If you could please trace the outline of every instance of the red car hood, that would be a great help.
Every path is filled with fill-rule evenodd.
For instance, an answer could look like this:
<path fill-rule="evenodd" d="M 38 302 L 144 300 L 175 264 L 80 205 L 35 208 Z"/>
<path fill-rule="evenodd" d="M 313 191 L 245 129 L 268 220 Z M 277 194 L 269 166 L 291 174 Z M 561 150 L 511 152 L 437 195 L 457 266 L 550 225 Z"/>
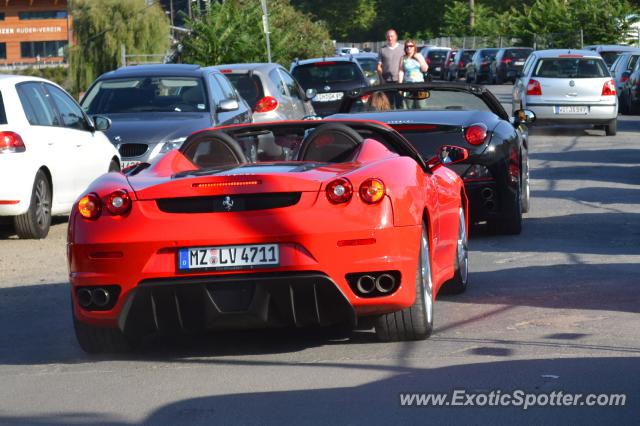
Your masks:
<path fill-rule="evenodd" d="M 169 153 L 158 162 L 141 172 L 127 178 L 138 200 L 151 200 L 161 198 L 167 198 L 279 192 L 316 192 L 321 189 L 322 183 L 349 172 L 361 166 L 359 162 L 332 164 L 321 164 L 309 162 L 282 162 L 243 164 L 223 167 L 209 170 L 199 170 L 177 151 Z"/>

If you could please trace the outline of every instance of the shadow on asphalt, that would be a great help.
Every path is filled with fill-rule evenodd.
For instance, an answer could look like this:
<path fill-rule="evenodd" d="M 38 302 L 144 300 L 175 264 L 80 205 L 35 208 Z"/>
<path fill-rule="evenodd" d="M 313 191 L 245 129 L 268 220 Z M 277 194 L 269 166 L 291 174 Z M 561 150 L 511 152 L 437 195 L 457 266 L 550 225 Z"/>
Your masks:
<path fill-rule="evenodd" d="M 606 151 L 606 159 L 601 148 L 591 150 L 573 150 L 565 152 L 542 152 L 538 153 L 534 152 L 529 153 L 530 160 L 552 161 L 565 162 L 578 162 L 602 164 L 608 166 L 618 164 L 625 164 L 640 165 L 640 149 L 610 149 Z M 589 166 L 583 166 L 584 169 Z"/>
<path fill-rule="evenodd" d="M 0 235 L 0 239 L 18 239 L 13 224 L 12 218 L 8 217 L 0 217 Z M 68 223 L 68 216 L 52 216 L 51 226 L 57 225 L 63 223 Z"/>
<path fill-rule="evenodd" d="M 640 364 L 637 357 L 595 357 L 589 358 L 534 359 L 486 362 L 426 369 L 397 366 L 333 362 L 319 363 L 257 362 L 228 359 L 184 360 L 185 364 L 215 365 L 223 367 L 262 366 L 269 368 L 292 366 L 300 370 L 306 368 L 351 371 L 361 369 L 373 369 L 388 372 L 390 377 L 355 386 L 351 386 L 283 391 L 263 391 L 257 388 L 253 392 L 227 395 L 214 395 L 178 400 L 154 410 L 140 422 L 129 423 L 112 416 L 94 412 L 61 412 L 49 415 L 12 417 L 0 414 L 0 423 L 17 425 L 30 424 L 62 425 L 71 424 L 110 424 L 114 425 L 143 424 L 160 425 L 261 424 L 424 424 L 426 419 L 435 424 L 449 424 L 454 418 L 456 424 L 635 424 L 640 406 L 637 396 L 640 391 L 639 381 L 632 379 L 640 376 Z M 444 406 L 402 407 L 400 400 L 400 393 L 446 393 L 450 402 L 454 389 L 477 395 L 470 399 L 485 406 Z M 582 395 L 577 406 L 565 407 L 551 406 L 547 398 L 545 406 L 523 409 L 524 394 L 550 394 L 554 391 Z M 603 407 L 580 405 L 591 393 L 596 394 L 626 394 L 626 406 Z M 478 398 L 480 393 L 497 395 L 498 389 L 503 396 L 518 390 L 523 391 L 520 406 L 500 407 L 490 406 L 487 398 Z M 203 387 L 216 378 L 205 375 L 192 383 L 196 388 Z M 469 402 L 468 398 L 455 399 L 463 404 Z M 597 374 L 598 380 L 593 380 L 593 374 Z M 509 398 L 517 404 L 518 398 Z"/>

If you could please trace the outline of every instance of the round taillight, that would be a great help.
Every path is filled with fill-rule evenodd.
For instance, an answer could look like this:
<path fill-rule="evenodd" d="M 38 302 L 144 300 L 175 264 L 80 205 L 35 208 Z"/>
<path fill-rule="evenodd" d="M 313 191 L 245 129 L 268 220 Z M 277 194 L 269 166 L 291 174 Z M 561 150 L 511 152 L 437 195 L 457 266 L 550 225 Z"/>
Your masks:
<path fill-rule="evenodd" d="M 353 193 L 353 189 L 352 185 L 349 180 L 343 178 L 339 178 L 330 182 L 326 187 L 326 191 L 327 197 L 329 201 L 335 204 L 344 203 L 348 202 L 352 197 Z"/>
<path fill-rule="evenodd" d="M 80 214 L 84 217 L 88 219 L 95 219 L 100 215 L 101 211 L 101 203 L 99 197 L 93 193 L 89 193 L 80 199 L 78 203 L 78 210 Z"/>
<path fill-rule="evenodd" d="M 271 96 L 265 96 L 258 101 L 255 106 L 254 111 L 260 113 L 272 111 L 278 107 L 278 103 L 277 99 Z"/>
<path fill-rule="evenodd" d="M 126 213 L 130 210 L 131 206 L 131 200 L 126 190 L 117 190 L 109 194 L 105 199 L 105 207 L 111 214 L 116 215 L 122 215 Z"/>
<path fill-rule="evenodd" d="M 485 126 L 478 124 L 469 126 L 469 127 L 465 129 L 464 134 L 465 139 L 469 144 L 474 145 L 479 145 L 483 144 L 485 140 L 487 135 L 487 131 Z"/>
<path fill-rule="evenodd" d="M 383 199 L 386 192 L 386 188 L 383 182 L 379 179 L 373 178 L 369 178 L 364 181 L 360 186 L 359 191 L 360 196 L 363 201 L 370 204 L 378 203 Z"/>

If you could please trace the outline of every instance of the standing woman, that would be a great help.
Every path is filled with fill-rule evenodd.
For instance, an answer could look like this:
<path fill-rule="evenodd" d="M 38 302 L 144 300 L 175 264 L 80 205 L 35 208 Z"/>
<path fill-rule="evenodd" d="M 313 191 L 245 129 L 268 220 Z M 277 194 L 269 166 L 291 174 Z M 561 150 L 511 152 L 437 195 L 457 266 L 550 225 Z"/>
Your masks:
<path fill-rule="evenodd" d="M 428 66 L 424 58 L 416 49 L 416 44 L 414 40 L 410 39 L 404 43 L 404 55 L 400 63 L 399 78 L 400 83 L 404 82 L 409 83 L 420 82 L 424 82 L 424 75 L 422 74 L 428 72 Z"/>

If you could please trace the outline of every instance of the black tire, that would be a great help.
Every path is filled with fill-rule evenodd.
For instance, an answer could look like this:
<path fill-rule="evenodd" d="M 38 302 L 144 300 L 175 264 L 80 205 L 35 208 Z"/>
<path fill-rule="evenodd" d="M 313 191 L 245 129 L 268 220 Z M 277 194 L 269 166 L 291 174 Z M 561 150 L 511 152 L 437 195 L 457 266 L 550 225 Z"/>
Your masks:
<path fill-rule="evenodd" d="M 468 72 L 467 75 L 466 74 L 465 79 L 466 83 L 471 83 L 472 81 L 471 77 L 470 76 Z"/>
<path fill-rule="evenodd" d="M 496 75 L 494 78 L 494 84 L 498 85 L 502 85 L 504 82 L 500 76 L 501 75 Z"/>
<path fill-rule="evenodd" d="M 468 286 L 468 235 L 466 227 L 466 219 L 464 210 L 461 206 L 460 210 L 459 229 L 455 262 L 455 270 L 454 277 L 446 282 L 440 291 L 446 294 L 459 294 L 464 292 Z"/>
<path fill-rule="evenodd" d="M 622 93 L 621 96 L 619 98 L 619 110 L 620 114 L 624 115 L 628 115 L 629 113 L 629 108 L 626 99 Z"/>
<path fill-rule="evenodd" d="M 473 83 L 475 84 L 479 84 L 481 83 L 481 79 L 479 75 L 475 74 L 473 78 Z"/>
<path fill-rule="evenodd" d="M 381 315 L 377 318 L 375 326 L 376 334 L 381 341 L 401 341 L 424 340 L 431 335 L 433 328 L 433 286 L 431 276 L 429 241 L 428 230 L 423 222 L 419 254 L 419 259 L 416 274 L 416 297 L 413 305 L 403 310 Z"/>
<path fill-rule="evenodd" d="M 126 353 L 132 351 L 132 346 L 119 329 L 98 327 L 79 322 L 74 315 L 73 319 L 76 338 L 81 348 L 88 354 L 99 354 L 108 353 L 112 354 L 121 353 Z"/>
<path fill-rule="evenodd" d="M 114 159 L 112 159 L 109 165 L 108 172 L 119 172 L 122 170 L 118 161 Z"/>
<path fill-rule="evenodd" d="M 530 191 L 529 168 L 529 163 L 528 154 L 522 159 L 521 184 L 521 201 L 522 213 L 528 213 L 530 209 Z"/>
<path fill-rule="evenodd" d="M 52 200 L 51 185 L 45 173 L 40 169 L 36 174 L 29 207 L 27 212 L 21 215 L 14 217 L 14 224 L 16 232 L 19 238 L 24 239 L 41 239 L 47 236 L 50 228 L 51 220 L 51 204 Z"/>
<path fill-rule="evenodd" d="M 616 118 L 612 120 L 606 125 L 605 126 L 605 132 L 607 136 L 615 136 L 617 133 L 617 118 Z"/>
<path fill-rule="evenodd" d="M 510 211 L 505 216 L 500 219 L 488 222 L 489 227 L 494 233 L 510 235 L 517 235 L 521 233 L 522 229 L 522 200 L 520 188 L 520 184 L 518 184 L 512 205 L 510 207 Z"/>

